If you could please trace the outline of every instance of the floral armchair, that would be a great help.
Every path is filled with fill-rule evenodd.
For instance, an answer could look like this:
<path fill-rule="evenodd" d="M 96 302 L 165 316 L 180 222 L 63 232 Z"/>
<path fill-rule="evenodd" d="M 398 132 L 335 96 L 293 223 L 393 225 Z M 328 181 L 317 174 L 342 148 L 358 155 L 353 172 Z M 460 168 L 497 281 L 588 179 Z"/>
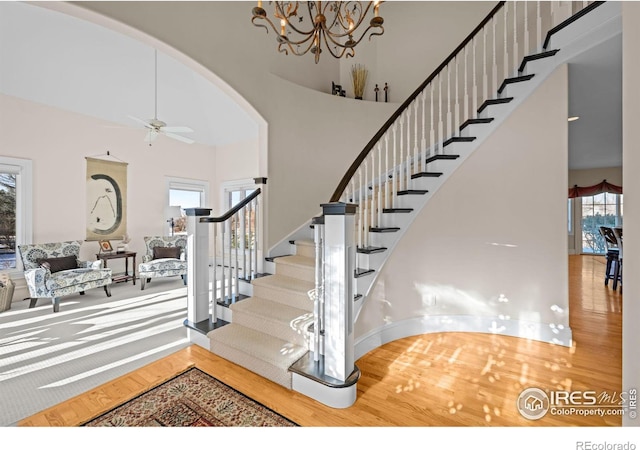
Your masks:
<path fill-rule="evenodd" d="M 150 282 L 152 278 L 175 276 L 181 276 L 185 285 L 187 281 L 187 267 L 186 254 L 187 238 L 183 235 L 176 235 L 172 236 L 148 236 L 144 237 L 146 253 L 138 267 L 141 289 L 144 290 L 146 282 Z"/>
<path fill-rule="evenodd" d="M 58 312 L 61 297 L 76 293 L 83 295 L 86 290 L 98 287 L 104 287 L 107 297 L 111 296 L 110 285 L 112 281 L 112 271 L 108 268 L 102 268 L 102 261 L 79 261 L 79 254 L 82 240 L 51 243 L 22 245 L 18 246 L 24 268 L 24 274 L 31 299 L 29 307 L 34 308 L 39 298 L 50 298 L 53 304 L 53 311 Z"/>

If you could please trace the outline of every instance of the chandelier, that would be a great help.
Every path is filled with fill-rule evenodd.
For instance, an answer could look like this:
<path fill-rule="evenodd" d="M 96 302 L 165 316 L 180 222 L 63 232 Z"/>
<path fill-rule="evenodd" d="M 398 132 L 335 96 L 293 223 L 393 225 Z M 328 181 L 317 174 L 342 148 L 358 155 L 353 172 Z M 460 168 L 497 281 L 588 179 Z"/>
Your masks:
<path fill-rule="evenodd" d="M 258 6 L 253 8 L 251 21 L 255 26 L 262 27 L 269 31 L 265 21 L 277 35 L 278 51 L 287 54 L 292 53 L 298 56 L 304 55 L 310 51 L 315 55 L 315 62 L 318 63 L 322 47 L 326 48 L 330 54 L 336 58 L 355 56 L 355 47 L 369 32 L 369 40 L 372 36 L 384 34 L 383 18 L 379 16 L 379 6 L 383 1 L 331 1 L 327 2 L 317 1 L 302 2 L 294 1 L 268 1 L 273 18 L 268 17 L 267 12 L 262 6 L 263 1 L 258 1 Z M 367 24 L 366 17 L 372 11 L 373 17 L 368 21 L 368 25 L 358 38 L 353 38 L 359 28 Z M 275 23 L 279 21 L 279 28 Z"/>

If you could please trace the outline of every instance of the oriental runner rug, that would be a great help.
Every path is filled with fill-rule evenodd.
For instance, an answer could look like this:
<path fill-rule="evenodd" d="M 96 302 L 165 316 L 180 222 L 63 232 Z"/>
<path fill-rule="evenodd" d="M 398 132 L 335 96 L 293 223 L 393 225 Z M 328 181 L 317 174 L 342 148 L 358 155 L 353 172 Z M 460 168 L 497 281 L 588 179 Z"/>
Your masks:
<path fill-rule="evenodd" d="M 192 368 L 183 373 L 82 425 L 90 427 L 266 427 L 294 427 L 298 425 L 207 374 L 196 368 Z"/>

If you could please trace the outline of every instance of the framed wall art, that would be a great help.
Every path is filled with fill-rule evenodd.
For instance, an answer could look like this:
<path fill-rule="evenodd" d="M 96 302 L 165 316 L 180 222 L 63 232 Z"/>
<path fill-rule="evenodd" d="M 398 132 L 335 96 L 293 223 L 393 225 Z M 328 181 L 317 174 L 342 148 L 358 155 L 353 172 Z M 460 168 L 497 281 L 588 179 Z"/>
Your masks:
<path fill-rule="evenodd" d="M 127 163 L 90 157 L 86 157 L 87 164 L 86 187 L 87 191 L 86 222 L 86 240 L 101 241 L 111 239 L 117 239 L 126 234 L 126 224 Z"/>

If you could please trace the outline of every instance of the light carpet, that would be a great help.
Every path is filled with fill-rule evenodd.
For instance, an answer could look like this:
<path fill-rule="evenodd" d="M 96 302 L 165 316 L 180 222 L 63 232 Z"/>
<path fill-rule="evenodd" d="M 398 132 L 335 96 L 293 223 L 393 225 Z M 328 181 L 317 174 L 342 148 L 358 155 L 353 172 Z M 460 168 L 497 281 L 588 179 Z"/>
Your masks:
<path fill-rule="evenodd" d="M 59 313 L 53 313 L 51 303 L 41 299 L 35 308 L 28 309 L 29 300 L 14 302 L 10 310 L 0 313 L 0 426 L 15 426 L 18 421 L 144 366 L 188 346 L 187 331 L 183 324 L 187 314 L 187 291 L 181 279 L 177 278 L 155 279 L 141 291 L 139 284 L 121 283 L 112 285 L 112 296 L 107 298 L 103 289 L 91 289 L 83 295 L 72 295 L 62 298 Z"/>
<path fill-rule="evenodd" d="M 297 425 L 270 409 L 196 368 L 191 368 L 156 387 L 84 424 L 90 427 L 291 427 Z"/>

